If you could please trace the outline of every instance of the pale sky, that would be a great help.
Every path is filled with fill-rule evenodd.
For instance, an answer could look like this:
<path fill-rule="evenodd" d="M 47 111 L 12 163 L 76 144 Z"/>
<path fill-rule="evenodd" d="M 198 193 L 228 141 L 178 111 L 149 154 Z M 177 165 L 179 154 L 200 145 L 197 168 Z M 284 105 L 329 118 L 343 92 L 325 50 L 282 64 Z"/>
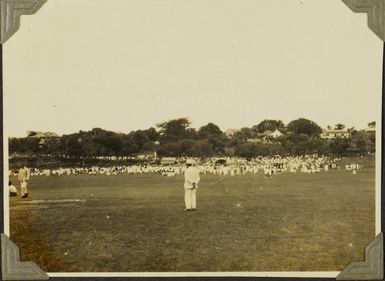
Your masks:
<path fill-rule="evenodd" d="M 25 136 L 27 130 L 50 131 L 65 134 L 98 127 L 114 131 L 127 132 L 138 129 L 145 129 L 172 118 L 189 117 L 196 128 L 211 122 L 219 125 L 222 130 L 255 125 L 264 119 L 281 119 L 286 123 L 299 117 L 309 118 L 324 127 L 340 122 L 350 127 L 364 128 L 369 121 L 379 121 L 381 110 L 382 41 L 368 29 L 365 15 L 352 13 L 341 1 L 332 0 L 85 0 L 49 0 L 34 16 L 23 16 L 20 30 L 4 45 L 4 76 L 5 126 L 9 136 Z"/>

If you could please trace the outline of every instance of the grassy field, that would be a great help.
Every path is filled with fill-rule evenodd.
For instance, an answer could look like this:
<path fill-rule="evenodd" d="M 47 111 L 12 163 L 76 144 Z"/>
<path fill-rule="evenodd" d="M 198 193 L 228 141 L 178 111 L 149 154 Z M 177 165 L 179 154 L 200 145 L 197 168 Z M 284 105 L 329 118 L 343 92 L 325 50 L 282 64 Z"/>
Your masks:
<path fill-rule="evenodd" d="M 374 237 L 375 217 L 374 159 L 361 159 L 367 167 L 354 176 L 351 172 L 334 170 L 317 174 L 296 174 L 282 173 L 267 179 L 260 175 L 225 177 L 202 174 L 198 197 L 198 210 L 194 213 L 183 212 L 184 205 L 183 176 L 165 177 L 157 175 L 145 175 L 33 177 L 29 184 L 30 199 L 14 198 L 10 199 L 11 238 L 21 249 L 22 259 L 36 261 L 46 272 L 95 271 L 117 272 L 190 271 L 339 271 L 352 261 L 358 261 L 364 259 L 364 249 Z"/>

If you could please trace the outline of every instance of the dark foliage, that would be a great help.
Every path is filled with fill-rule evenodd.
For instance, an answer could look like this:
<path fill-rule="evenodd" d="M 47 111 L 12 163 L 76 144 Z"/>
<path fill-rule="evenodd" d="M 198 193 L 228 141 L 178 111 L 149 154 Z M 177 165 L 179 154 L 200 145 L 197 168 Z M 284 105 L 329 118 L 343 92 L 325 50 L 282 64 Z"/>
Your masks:
<path fill-rule="evenodd" d="M 55 137 L 39 138 L 32 134 L 25 138 L 10 138 L 9 143 L 10 155 L 34 156 L 43 155 L 54 157 L 62 157 L 90 159 L 102 156 L 106 157 L 113 156 L 132 156 L 157 152 L 158 156 L 193 156 L 198 157 L 227 156 L 252 157 L 274 155 L 332 154 L 337 155 L 362 155 L 375 152 L 375 134 L 349 129 L 350 138 L 342 139 L 325 139 L 319 138 L 322 130 L 315 122 L 302 118 L 292 121 L 285 127 L 281 120 L 265 120 L 251 128 L 243 128 L 229 139 L 216 124 L 210 123 L 196 130 L 190 127 L 190 121 L 186 118 L 181 118 L 168 121 L 146 130 L 133 131 L 127 134 L 113 132 L 94 127 L 91 131 L 81 131 L 77 133 Z M 285 134 L 277 138 L 270 138 L 262 133 L 278 130 Z M 335 125 L 340 129 L 346 127 L 342 124 Z"/>

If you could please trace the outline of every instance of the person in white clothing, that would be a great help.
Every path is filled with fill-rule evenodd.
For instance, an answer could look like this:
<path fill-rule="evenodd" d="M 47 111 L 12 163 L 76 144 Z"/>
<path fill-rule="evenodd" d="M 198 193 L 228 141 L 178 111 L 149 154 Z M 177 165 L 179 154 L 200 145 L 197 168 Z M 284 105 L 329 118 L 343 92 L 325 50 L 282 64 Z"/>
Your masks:
<path fill-rule="evenodd" d="M 20 183 L 21 189 L 21 198 L 25 198 L 28 197 L 27 182 L 29 181 L 30 177 L 30 169 L 25 166 L 24 167 L 20 169 L 18 175 L 18 179 Z"/>
<path fill-rule="evenodd" d="M 17 191 L 16 187 L 11 183 L 13 182 L 9 182 L 9 196 L 13 197 L 16 196 L 17 196 Z"/>
<path fill-rule="evenodd" d="M 185 195 L 185 211 L 195 211 L 196 209 L 196 193 L 200 179 L 199 170 L 195 165 L 195 162 L 192 160 L 187 160 L 186 162 L 185 179 L 184 185 Z"/>

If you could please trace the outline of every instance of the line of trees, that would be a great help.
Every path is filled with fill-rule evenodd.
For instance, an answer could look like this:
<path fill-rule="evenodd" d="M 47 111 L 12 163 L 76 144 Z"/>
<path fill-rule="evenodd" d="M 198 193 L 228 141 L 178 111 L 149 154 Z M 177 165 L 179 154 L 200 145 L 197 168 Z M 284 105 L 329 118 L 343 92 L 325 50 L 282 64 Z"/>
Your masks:
<path fill-rule="evenodd" d="M 375 134 L 355 130 L 354 128 L 348 129 L 350 137 L 344 138 L 324 139 L 320 137 L 323 129 L 314 122 L 303 117 L 292 121 L 286 125 L 281 120 L 265 120 L 250 128 L 243 128 L 235 133 L 229 138 L 216 124 L 210 123 L 198 129 L 192 128 L 190 121 L 186 118 L 180 118 L 161 123 L 148 129 L 133 131 L 127 134 L 113 132 L 97 128 L 88 131 L 84 131 L 59 137 L 37 138 L 32 136 L 24 138 L 10 138 L 9 143 L 9 154 L 66 156 L 68 157 L 89 158 L 100 156 L 130 156 L 157 152 L 158 156 L 196 156 L 200 157 L 223 156 L 230 156 L 251 157 L 273 155 L 331 154 L 338 155 L 367 154 L 375 151 Z M 284 134 L 276 138 L 269 138 L 263 133 L 278 130 Z M 337 124 L 339 129 L 344 128 L 343 124 Z"/>

